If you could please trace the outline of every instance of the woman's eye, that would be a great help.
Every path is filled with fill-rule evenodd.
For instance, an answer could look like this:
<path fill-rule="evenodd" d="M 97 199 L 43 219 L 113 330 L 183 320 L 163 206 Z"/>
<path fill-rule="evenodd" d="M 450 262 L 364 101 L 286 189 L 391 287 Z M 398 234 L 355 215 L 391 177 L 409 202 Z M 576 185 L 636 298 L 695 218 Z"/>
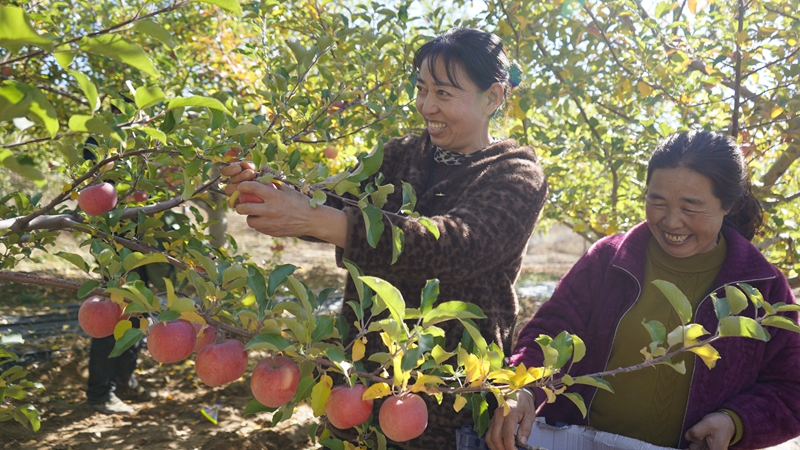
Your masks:
<path fill-rule="evenodd" d="M 446 91 L 442 90 L 438 90 L 437 93 L 440 96 L 445 96 L 449 94 Z"/>

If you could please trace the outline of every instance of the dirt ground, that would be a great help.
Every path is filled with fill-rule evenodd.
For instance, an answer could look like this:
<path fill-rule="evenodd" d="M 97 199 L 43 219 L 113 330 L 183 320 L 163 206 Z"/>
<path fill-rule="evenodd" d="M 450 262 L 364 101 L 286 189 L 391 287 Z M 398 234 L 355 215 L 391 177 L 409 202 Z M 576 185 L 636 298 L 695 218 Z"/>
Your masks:
<path fill-rule="evenodd" d="M 319 448 L 308 436 L 309 426 L 316 420 L 307 406 L 300 406 L 291 418 L 272 427 L 270 412 L 243 416 L 244 407 L 252 398 L 249 388 L 249 376 L 220 388 L 208 388 L 194 376 L 193 360 L 171 365 L 157 364 L 144 349 L 140 354 L 137 378 L 144 387 L 157 392 L 157 396 L 151 401 L 131 405 L 137 410 L 132 416 L 107 416 L 92 411 L 85 404 L 89 338 L 66 334 L 40 342 L 38 346 L 57 350 L 46 360 L 32 364 L 27 368 L 32 372 L 28 379 L 42 382 L 47 389 L 34 403 L 42 413 L 42 427 L 36 434 L 13 421 L 0 423 L 0 449 L 73 450 L 118 449 L 270 449 L 289 450 Z M 235 236 L 243 252 L 249 253 L 255 260 L 280 261 L 302 267 L 297 273 L 313 288 L 343 285 L 345 272 L 335 267 L 332 246 L 287 239 L 275 241 L 249 230 L 239 217 L 230 217 L 229 232 Z M 586 249 L 586 243 L 567 229 L 555 228 L 545 236 L 536 234 L 532 239 L 525 259 L 522 280 L 552 282 L 562 276 Z M 0 283 L 0 319 L 11 314 L 26 314 L 40 309 L 45 301 L 75 301 L 74 293 Z M 39 254 L 18 269 L 77 279 L 83 275 L 52 255 Z M 522 298 L 522 322 L 535 311 L 542 299 Z M 74 238 L 66 236 L 59 241 L 59 250 L 82 253 Z M 201 408 L 219 405 L 218 424 L 212 423 L 201 414 Z M 285 248 L 279 253 L 274 252 L 278 243 Z M 259 359 L 251 354 L 251 366 Z M 786 450 L 800 449 L 796 446 L 782 448 Z"/>

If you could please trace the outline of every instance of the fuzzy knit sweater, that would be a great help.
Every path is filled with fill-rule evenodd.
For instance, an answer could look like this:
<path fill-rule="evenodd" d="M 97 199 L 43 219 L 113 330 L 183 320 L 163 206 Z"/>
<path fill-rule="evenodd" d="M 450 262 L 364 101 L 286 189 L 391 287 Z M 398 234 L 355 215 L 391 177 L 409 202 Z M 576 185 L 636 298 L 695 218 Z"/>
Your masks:
<path fill-rule="evenodd" d="M 401 181 L 410 183 L 417 195 L 416 211 L 433 221 L 441 234 L 438 239 L 415 219 L 392 219 L 404 231 L 404 249 L 395 264 L 391 264 L 392 251 L 389 221 L 385 217 L 385 230 L 375 249 L 368 245 L 364 217 L 357 207 L 342 206 L 348 220 L 348 234 L 345 248 L 336 248 L 337 263 L 343 267 L 343 258 L 355 263 L 368 275 L 383 278 L 399 289 L 408 307 L 419 307 L 422 289 L 428 279 L 440 279 L 439 302 L 457 300 L 475 303 L 488 318 L 475 321 L 487 342 L 495 342 L 509 356 L 514 327 L 519 308 L 514 288 L 528 240 L 545 200 L 546 180 L 533 148 L 520 146 L 513 140 L 498 141 L 481 150 L 458 166 L 438 166 L 432 177 L 434 147 L 426 131 L 422 136 L 411 135 L 390 140 L 384 146 L 384 158 L 380 173 L 397 188 L 382 210 L 398 212 L 403 204 Z M 455 415 L 449 395 L 440 406 L 430 397 L 423 395 L 429 407 L 429 426 L 420 438 L 394 446 L 398 448 L 455 448 L 455 428 L 472 422 L 470 410 L 465 409 Z M 463 329 L 456 320 L 438 324 L 445 330 L 446 350 L 452 351 L 461 339 Z M 354 284 L 348 278 L 343 313 L 352 326 L 356 316 L 345 302 L 358 299 Z M 367 343 L 367 353 L 387 351 L 380 339 L 374 338 Z"/>

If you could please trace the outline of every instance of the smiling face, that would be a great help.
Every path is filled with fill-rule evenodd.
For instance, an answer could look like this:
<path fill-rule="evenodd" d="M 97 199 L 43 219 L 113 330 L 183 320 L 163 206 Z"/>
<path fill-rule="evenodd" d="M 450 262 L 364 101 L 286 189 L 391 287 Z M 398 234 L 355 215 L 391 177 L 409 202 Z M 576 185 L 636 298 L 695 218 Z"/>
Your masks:
<path fill-rule="evenodd" d="M 500 104 L 503 88 L 498 82 L 485 92 L 481 91 L 457 65 L 453 75 L 460 88 L 455 86 L 449 82 L 442 58 L 438 58 L 434 67 L 436 78 L 431 74 L 427 58 L 421 64 L 417 79 L 417 88 L 416 107 L 424 119 L 433 144 L 445 150 L 468 154 L 479 150 L 490 144 L 489 129 L 489 117 Z M 497 95 L 499 89 L 500 95 L 499 101 Z"/>
<path fill-rule="evenodd" d="M 713 193 L 711 181 L 707 177 L 683 167 L 664 169 L 656 169 L 651 176 L 646 198 L 646 213 L 648 226 L 659 244 L 668 254 L 678 258 L 684 258 L 708 252 L 716 246 L 723 219 L 729 210 L 723 209 L 720 201 Z"/>

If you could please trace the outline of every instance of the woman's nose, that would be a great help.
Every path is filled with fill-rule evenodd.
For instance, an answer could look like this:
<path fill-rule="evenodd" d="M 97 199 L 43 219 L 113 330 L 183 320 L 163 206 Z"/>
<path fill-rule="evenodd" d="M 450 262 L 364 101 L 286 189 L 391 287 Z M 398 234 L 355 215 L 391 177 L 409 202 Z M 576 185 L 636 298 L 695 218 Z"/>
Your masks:
<path fill-rule="evenodd" d="M 438 108 L 437 102 L 430 96 L 425 96 L 421 101 L 422 105 L 421 110 L 422 115 L 429 115 L 429 114 L 437 112 Z"/>
<path fill-rule="evenodd" d="M 663 219 L 666 226 L 671 229 L 675 229 L 682 226 L 682 213 L 679 211 L 668 210 Z"/>

